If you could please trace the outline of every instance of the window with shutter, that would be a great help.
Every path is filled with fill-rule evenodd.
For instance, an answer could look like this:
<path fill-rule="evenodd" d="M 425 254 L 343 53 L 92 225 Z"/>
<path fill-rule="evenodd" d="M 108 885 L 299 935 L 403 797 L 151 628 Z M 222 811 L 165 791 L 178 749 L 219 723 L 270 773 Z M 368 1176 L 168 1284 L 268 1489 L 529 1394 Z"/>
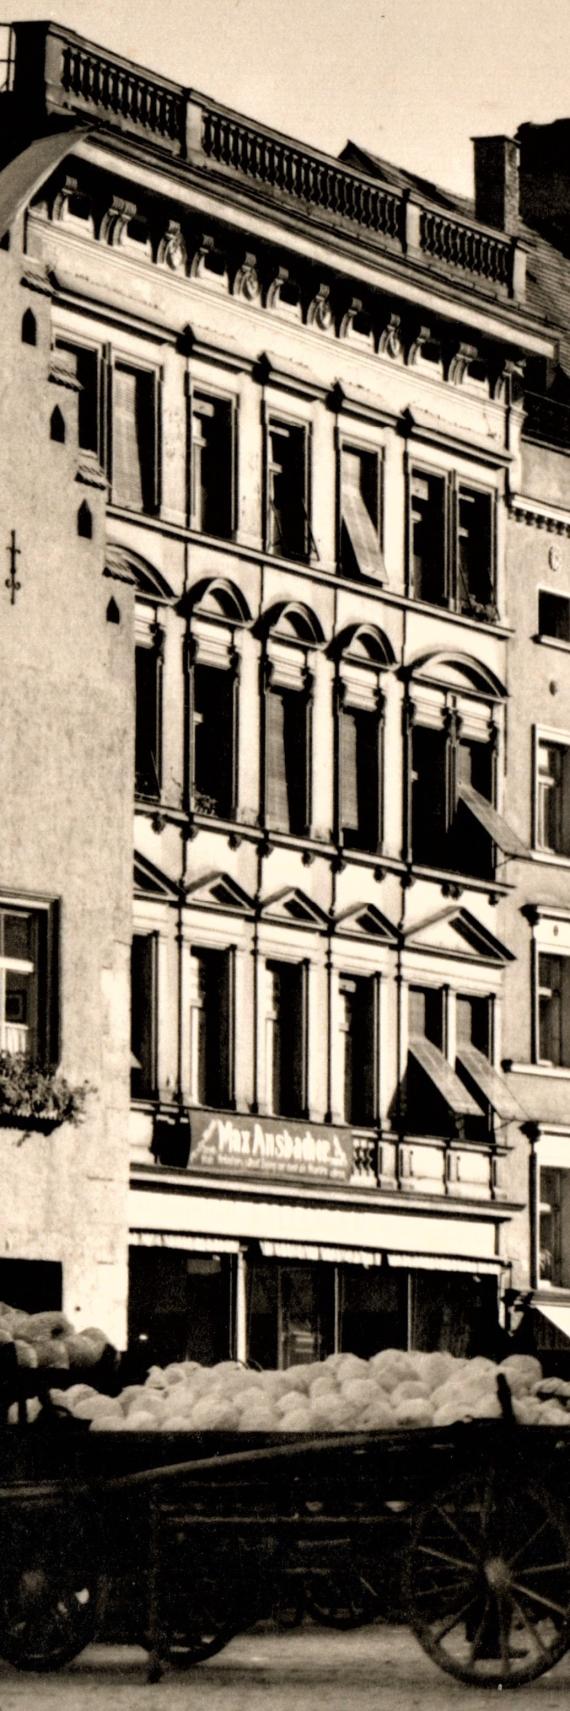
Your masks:
<path fill-rule="evenodd" d="M 385 569 L 380 540 L 379 469 L 379 458 L 377 453 L 344 446 L 341 453 L 341 567 L 343 574 L 350 577 L 364 576 L 385 582 Z"/>
<path fill-rule="evenodd" d="M 379 759 L 380 726 L 377 713 L 344 705 L 340 715 L 340 757 L 341 835 L 346 847 L 374 852 L 378 849 L 380 834 Z"/>
<path fill-rule="evenodd" d="M 151 512 L 155 507 L 156 492 L 155 442 L 156 438 L 155 405 L 155 378 L 152 373 L 116 362 L 113 373 L 112 416 L 112 485 L 114 503 L 133 509 Z"/>
<path fill-rule="evenodd" d="M 97 349 L 75 344 L 64 339 L 57 339 L 56 348 L 65 352 L 71 364 L 80 388 L 78 396 L 78 441 L 80 448 L 101 455 L 100 369 L 101 357 Z"/>
<path fill-rule="evenodd" d="M 152 1098 L 156 1091 L 157 982 L 157 934 L 134 934 L 131 951 L 131 1094 L 134 1099 Z"/>
<path fill-rule="evenodd" d="M 269 689 L 266 698 L 266 815 L 269 823 L 277 829 L 303 835 L 307 828 L 307 704 L 302 689 Z"/>

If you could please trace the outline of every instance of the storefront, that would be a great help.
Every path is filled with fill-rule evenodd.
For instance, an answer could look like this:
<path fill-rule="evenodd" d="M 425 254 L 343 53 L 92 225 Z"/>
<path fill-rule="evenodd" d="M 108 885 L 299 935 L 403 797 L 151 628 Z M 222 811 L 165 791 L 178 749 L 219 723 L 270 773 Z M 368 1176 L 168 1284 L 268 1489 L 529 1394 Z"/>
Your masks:
<path fill-rule="evenodd" d="M 131 1188 L 130 1342 L 145 1341 L 156 1360 L 189 1358 L 208 1363 L 231 1357 L 267 1366 L 285 1367 L 347 1349 L 365 1358 L 385 1346 L 449 1349 L 458 1355 L 494 1352 L 501 1266 L 497 1256 L 497 1216 L 451 1216 L 442 1208 L 419 1216 L 411 1206 L 389 1206 L 372 1187 L 354 1192 L 350 1135 L 289 1121 L 278 1128 L 267 1120 L 203 1116 L 184 1180 L 142 1175 Z"/>

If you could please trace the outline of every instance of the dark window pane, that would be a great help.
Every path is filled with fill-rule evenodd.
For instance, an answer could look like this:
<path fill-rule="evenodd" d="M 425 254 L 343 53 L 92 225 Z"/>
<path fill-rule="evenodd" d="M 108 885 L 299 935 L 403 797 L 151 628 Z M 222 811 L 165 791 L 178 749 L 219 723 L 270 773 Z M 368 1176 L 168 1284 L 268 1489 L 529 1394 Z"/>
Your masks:
<path fill-rule="evenodd" d="M 131 1090 L 133 1098 L 151 1097 L 156 1092 L 156 953 L 157 943 L 155 934 L 137 934 L 133 939 L 131 954 L 131 1055 Z"/>
<path fill-rule="evenodd" d="M 233 805 L 233 719 L 234 689 L 233 678 L 230 672 L 211 667 L 197 665 L 194 674 L 194 806 L 198 812 L 224 817 L 231 817 Z"/>
<path fill-rule="evenodd" d="M 228 401 L 197 396 L 192 417 L 192 519 L 194 527 L 205 532 L 224 537 L 230 536 L 232 525 L 232 426 L 231 405 Z"/>
<path fill-rule="evenodd" d="M 155 501 L 155 433 L 154 378 L 151 373 L 116 364 L 113 377 L 113 411 L 112 434 L 113 460 L 113 499 L 118 504 L 145 511 L 153 510 Z"/>
<path fill-rule="evenodd" d="M 489 1003 L 486 997 L 470 996 L 458 996 L 456 1000 L 456 1032 L 458 1048 L 462 1044 L 472 1044 L 488 1058 L 489 1052 Z"/>
<path fill-rule="evenodd" d="M 446 866 L 446 740 L 444 732 L 419 726 L 414 728 L 412 735 L 412 856 L 415 861 L 432 866 Z"/>
<path fill-rule="evenodd" d="M 304 557 L 308 549 L 306 507 L 306 437 L 304 428 L 282 426 L 269 428 L 269 544 L 272 551 L 291 557 Z"/>
<path fill-rule="evenodd" d="M 493 847 L 490 835 L 464 802 L 459 798 L 449 836 L 449 851 L 447 863 L 459 871 L 483 878 L 491 876 L 493 869 Z M 456 749 L 457 783 L 470 785 L 486 800 L 492 803 L 493 789 L 493 751 L 490 743 L 461 739 Z"/>
<path fill-rule="evenodd" d="M 411 1037 L 425 1037 L 441 1050 L 442 1042 L 442 994 L 437 988 L 410 987 L 408 997 L 408 1024 Z"/>
<path fill-rule="evenodd" d="M 231 1089 L 231 1012 L 230 959 L 227 952 L 208 950 L 193 953 L 198 963 L 199 1005 L 197 1097 L 201 1105 L 226 1107 L 230 1103 Z"/>
<path fill-rule="evenodd" d="M 545 591 L 539 591 L 539 634 L 570 643 L 570 601 L 569 597 L 561 596 Z"/>
<path fill-rule="evenodd" d="M 568 959 L 546 954 L 539 954 L 538 966 L 539 1059 L 561 1066 L 570 1066 L 570 968 Z"/>
<path fill-rule="evenodd" d="M 343 1041 L 344 1045 L 344 1121 L 354 1125 L 371 1126 L 375 1120 L 375 1077 L 376 1059 L 374 982 L 369 978 L 347 978 L 341 982 L 341 991 L 344 1007 Z"/>
<path fill-rule="evenodd" d="M 138 646 L 135 650 L 135 691 L 136 695 L 135 740 L 135 786 L 137 794 L 155 798 L 160 797 L 160 724 L 159 661 L 156 647 Z"/>
<path fill-rule="evenodd" d="M 270 1102 L 274 1113 L 294 1118 L 303 1116 L 305 1071 L 304 1006 L 304 971 L 300 965 L 284 963 L 270 964 L 268 972 L 271 982 L 271 1007 L 268 1030 L 270 1058 Z"/>
<path fill-rule="evenodd" d="M 457 579 L 457 597 L 459 606 L 464 610 L 477 613 L 479 608 L 486 610 L 491 607 L 494 599 L 492 545 L 492 502 L 491 495 L 460 488 L 458 500 Z"/>
<path fill-rule="evenodd" d="M 416 472 L 412 474 L 411 491 L 411 525 L 412 581 L 413 593 L 417 598 L 437 604 L 444 604 L 446 597 L 445 574 L 445 484 L 443 478 Z"/>

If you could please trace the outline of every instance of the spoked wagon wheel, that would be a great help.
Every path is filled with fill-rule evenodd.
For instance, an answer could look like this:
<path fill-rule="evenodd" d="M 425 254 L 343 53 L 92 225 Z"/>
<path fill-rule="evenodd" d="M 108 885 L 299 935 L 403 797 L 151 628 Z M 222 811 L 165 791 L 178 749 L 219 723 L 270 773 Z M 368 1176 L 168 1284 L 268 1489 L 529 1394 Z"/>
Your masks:
<path fill-rule="evenodd" d="M 440 1667 L 463 1682 L 491 1688 L 513 1688 L 545 1673 L 563 1656 L 570 1644 L 570 1536 L 566 1521 L 544 1488 L 509 1483 L 507 1470 L 480 1473 L 434 1498 L 418 1515 L 411 1540 L 407 1568 L 408 1619 L 420 1643 Z"/>
<path fill-rule="evenodd" d="M 19 1669 L 41 1672 L 56 1670 L 79 1654 L 93 1638 L 100 1604 L 98 1574 L 88 1527 L 73 1513 L 60 1509 L 46 1513 L 37 1510 L 5 1540 L 0 1571 L 0 1655 Z"/>
<path fill-rule="evenodd" d="M 247 1619 L 243 1614 L 242 1592 L 230 1554 L 220 1546 L 210 1545 L 208 1549 L 196 1547 L 192 1555 L 191 1571 L 180 1574 L 180 1563 L 173 1557 L 171 1566 L 176 1572 L 169 1574 L 161 1589 L 159 1627 L 153 1649 L 161 1659 L 179 1668 L 188 1668 L 215 1655 L 233 1638 Z"/>

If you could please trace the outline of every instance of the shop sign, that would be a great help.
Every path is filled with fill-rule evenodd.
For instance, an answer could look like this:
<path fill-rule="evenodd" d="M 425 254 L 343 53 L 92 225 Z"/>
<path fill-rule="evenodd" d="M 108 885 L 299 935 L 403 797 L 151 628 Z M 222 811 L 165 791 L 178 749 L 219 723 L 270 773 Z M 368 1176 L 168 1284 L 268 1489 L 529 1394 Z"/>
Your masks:
<path fill-rule="evenodd" d="M 246 1175 L 261 1175 L 314 1178 L 336 1182 L 349 1180 L 353 1169 L 352 1136 L 350 1132 L 339 1132 L 329 1127 L 271 1119 L 192 1113 L 190 1167 L 223 1170 L 233 1170 Z"/>

